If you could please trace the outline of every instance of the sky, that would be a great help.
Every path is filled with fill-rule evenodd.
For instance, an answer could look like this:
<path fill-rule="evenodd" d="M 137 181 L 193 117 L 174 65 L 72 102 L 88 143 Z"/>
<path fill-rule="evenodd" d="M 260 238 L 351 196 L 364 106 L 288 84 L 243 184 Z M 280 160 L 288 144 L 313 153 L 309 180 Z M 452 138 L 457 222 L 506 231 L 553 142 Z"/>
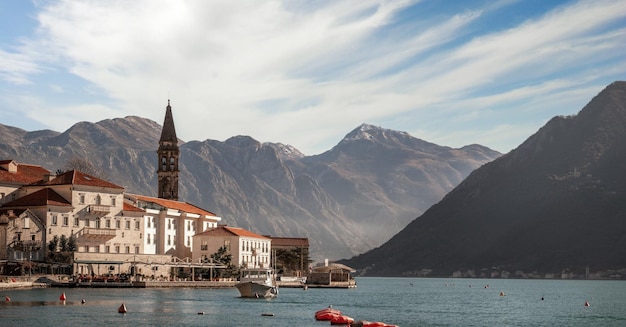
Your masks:
<path fill-rule="evenodd" d="M 364 123 L 405 132 L 423 140 L 455 148 L 478 143 L 504 153 L 514 149 L 556 115 L 575 115 L 610 82 L 626 79 L 626 0 L 557 1 L 533 0 L 461 0 L 349 0 L 224 1 L 138 0 L 76 1 L 72 0 L 1 0 L 0 13 L 0 123 L 30 131 L 49 129 L 62 132 L 81 121 L 93 122 L 135 115 L 163 123 L 167 103 L 170 99 L 178 137 L 184 141 L 223 140 L 236 135 L 248 135 L 261 142 L 290 144 L 309 156 L 332 149 L 347 133 Z"/>

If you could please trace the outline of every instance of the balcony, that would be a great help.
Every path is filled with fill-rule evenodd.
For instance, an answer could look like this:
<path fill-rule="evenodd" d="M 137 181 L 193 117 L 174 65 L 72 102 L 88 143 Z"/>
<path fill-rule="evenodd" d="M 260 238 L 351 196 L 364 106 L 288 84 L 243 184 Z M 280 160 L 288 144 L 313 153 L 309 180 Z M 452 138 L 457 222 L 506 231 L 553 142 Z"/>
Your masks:
<path fill-rule="evenodd" d="M 88 227 L 84 227 L 78 234 L 78 239 L 85 240 L 93 240 L 106 241 L 111 239 L 116 236 L 116 230 L 114 229 L 92 228 Z"/>
<path fill-rule="evenodd" d="M 89 205 L 87 211 L 92 214 L 97 215 L 105 215 L 111 212 L 110 206 L 98 205 Z"/>
<path fill-rule="evenodd" d="M 27 240 L 23 241 L 14 241 L 10 246 L 13 250 L 18 251 L 27 252 L 40 250 L 42 247 L 42 242 L 40 241 Z"/>

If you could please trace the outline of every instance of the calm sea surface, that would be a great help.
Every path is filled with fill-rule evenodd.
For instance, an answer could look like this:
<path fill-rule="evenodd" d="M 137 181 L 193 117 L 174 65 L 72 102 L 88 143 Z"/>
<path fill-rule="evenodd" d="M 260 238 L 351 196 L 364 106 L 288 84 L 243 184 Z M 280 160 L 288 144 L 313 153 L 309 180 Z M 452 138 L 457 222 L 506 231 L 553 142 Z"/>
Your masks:
<path fill-rule="evenodd" d="M 381 321 L 403 326 L 626 326 L 626 281 L 513 280 L 380 278 L 357 278 L 358 287 L 354 289 L 296 289 L 282 288 L 276 299 L 241 299 L 236 289 L 89 289 L 83 288 L 63 289 L 57 288 L 22 290 L 0 290 L 2 296 L 10 296 L 11 302 L 0 302 L 0 326 L 278 326 L 330 326 L 328 322 L 314 321 L 314 312 L 330 305 L 357 320 Z M 122 302 L 126 304 L 129 313 L 120 314 L 116 311 Z M 68 298 L 64 305 L 58 298 L 63 291 Z M 583 306 L 588 299 L 591 306 Z M 262 316 L 270 312 L 275 316 Z M 81 304 L 83 298 L 87 303 Z"/>

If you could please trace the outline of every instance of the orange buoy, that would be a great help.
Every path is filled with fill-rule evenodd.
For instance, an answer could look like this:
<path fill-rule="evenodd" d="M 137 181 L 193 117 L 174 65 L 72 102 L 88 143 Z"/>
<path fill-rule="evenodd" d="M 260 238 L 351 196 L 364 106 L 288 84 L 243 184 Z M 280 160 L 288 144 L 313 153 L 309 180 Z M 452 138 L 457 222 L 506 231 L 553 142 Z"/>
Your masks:
<path fill-rule="evenodd" d="M 11 298 L 7 296 L 5 296 L 5 300 L 6 302 L 10 302 L 11 300 Z"/>
<path fill-rule="evenodd" d="M 589 301 L 585 301 L 585 302 L 584 306 L 587 307 L 591 306 L 590 305 Z"/>
<path fill-rule="evenodd" d="M 118 307 L 118 312 L 121 313 L 127 313 L 127 309 L 124 303 L 123 302 L 119 308 Z"/>
<path fill-rule="evenodd" d="M 60 295 L 60 298 L 58 298 L 62 301 L 65 301 L 66 300 L 66 296 L 64 292 Z"/>

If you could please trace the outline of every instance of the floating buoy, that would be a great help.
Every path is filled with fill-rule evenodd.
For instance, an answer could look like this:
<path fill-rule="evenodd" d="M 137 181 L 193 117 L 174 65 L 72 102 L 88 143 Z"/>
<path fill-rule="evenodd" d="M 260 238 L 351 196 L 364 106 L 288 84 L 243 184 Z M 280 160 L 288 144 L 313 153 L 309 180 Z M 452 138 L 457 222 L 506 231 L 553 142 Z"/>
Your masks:
<path fill-rule="evenodd" d="M 273 317 L 274 315 L 274 313 L 262 313 L 261 316 Z"/>
<path fill-rule="evenodd" d="M 121 313 L 127 313 L 127 309 L 124 303 L 123 302 L 119 308 L 118 307 L 118 312 Z"/>
<path fill-rule="evenodd" d="M 500 293 L 500 296 L 505 296 L 505 294 L 502 290 Z"/>
<path fill-rule="evenodd" d="M 84 300 L 83 298 L 81 301 L 82 304 L 85 304 L 86 302 L 85 298 Z"/>
<path fill-rule="evenodd" d="M 541 300 L 542 301 L 544 301 L 544 297 L 542 295 Z"/>
<path fill-rule="evenodd" d="M 204 312 L 199 312 L 196 314 L 200 315 L 204 315 Z"/>
<path fill-rule="evenodd" d="M 587 307 L 591 306 L 590 305 L 589 301 L 585 301 L 585 302 L 584 306 Z"/>
<path fill-rule="evenodd" d="M 60 295 L 59 299 L 62 301 L 65 301 L 66 300 L 66 296 L 64 292 Z"/>
<path fill-rule="evenodd" d="M 11 298 L 7 296 L 5 296 L 5 300 L 6 302 L 10 302 L 11 300 Z"/>

